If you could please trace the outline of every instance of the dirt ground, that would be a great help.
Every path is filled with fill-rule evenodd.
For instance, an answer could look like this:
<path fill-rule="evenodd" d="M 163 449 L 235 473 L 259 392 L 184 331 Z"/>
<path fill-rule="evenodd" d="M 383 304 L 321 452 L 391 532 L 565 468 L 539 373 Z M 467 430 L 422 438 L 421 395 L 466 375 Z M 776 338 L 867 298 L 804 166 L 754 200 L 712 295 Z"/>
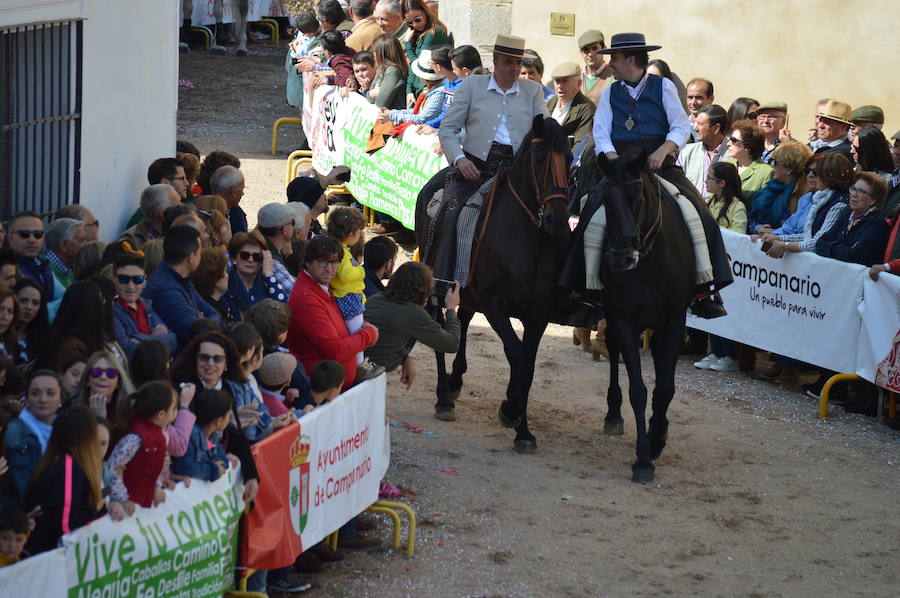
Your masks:
<path fill-rule="evenodd" d="M 625 437 L 606 437 L 601 433 L 609 366 L 572 346 L 569 328 L 551 325 L 541 344 L 528 415 L 539 445 L 538 454 L 525 456 L 512 452 L 512 431 L 498 427 L 496 415 L 508 374 L 500 343 L 480 315 L 470 328 L 469 371 L 453 424 L 433 420 L 435 372 L 433 355 L 417 346 L 418 377 L 412 390 L 402 390 L 397 373 L 389 381 L 388 417 L 399 425 L 392 428 L 392 463 L 385 480 L 413 493 L 406 496 L 420 518 L 414 559 L 398 551 L 354 554 L 316 577 L 310 596 L 573 596 L 691 595 L 716 596 L 891 596 L 900 588 L 900 525 L 896 516 L 900 489 L 900 437 L 877 420 L 832 407 L 829 419 L 816 420 L 817 403 L 801 395 L 799 389 L 756 380 L 746 375 L 696 370 L 686 357 L 679 362 L 668 447 L 657 463 L 656 482 L 642 487 L 629 481 L 635 428 L 629 407 L 624 407 Z M 247 181 L 246 212 L 267 201 L 283 200 L 284 158 L 296 146 L 295 127 L 284 127 L 277 156 L 268 155 L 273 121 L 295 113 L 284 101 L 283 53 L 256 45 L 250 58 L 213 57 L 197 51 L 181 58 L 181 77 L 194 85 L 180 90 L 179 137 L 193 141 L 205 152 L 221 147 L 240 156 Z M 652 366 L 644 353 L 645 381 L 652 385 Z M 415 433 L 402 424 L 431 433 Z"/>

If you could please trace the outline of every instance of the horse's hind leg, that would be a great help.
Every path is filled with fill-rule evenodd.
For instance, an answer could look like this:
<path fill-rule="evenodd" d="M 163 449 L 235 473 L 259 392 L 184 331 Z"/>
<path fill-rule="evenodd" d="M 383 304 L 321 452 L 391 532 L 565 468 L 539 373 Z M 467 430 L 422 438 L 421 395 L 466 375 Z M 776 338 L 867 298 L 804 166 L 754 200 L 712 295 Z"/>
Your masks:
<path fill-rule="evenodd" d="M 608 321 L 605 333 L 609 355 L 610 381 L 607 394 L 608 411 L 604 421 L 604 434 L 616 436 L 624 434 L 624 421 L 621 414 L 621 406 L 623 401 L 621 389 L 619 383 L 619 367 L 620 347 L 612 323 Z"/>
<path fill-rule="evenodd" d="M 466 348 L 467 331 L 470 323 L 474 315 L 474 312 L 460 307 L 458 314 L 461 326 L 461 335 L 459 347 L 454 360 L 452 372 L 448 379 L 449 391 L 453 400 L 459 397 L 463 383 L 463 376 L 467 371 Z"/>
<path fill-rule="evenodd" d="M 656 378 L 652 399 L 652 415 L 649 421 L 648 434 L 650 449 L 650 459 L 654 460 L 660 456 L 666 444 L 668 428 L 667 410 L 675 393 L 675 372 L 684 326 L 683 321 L 677 320 L 670 323 L 665 329 L 654 333 L 651 342 Z"/>

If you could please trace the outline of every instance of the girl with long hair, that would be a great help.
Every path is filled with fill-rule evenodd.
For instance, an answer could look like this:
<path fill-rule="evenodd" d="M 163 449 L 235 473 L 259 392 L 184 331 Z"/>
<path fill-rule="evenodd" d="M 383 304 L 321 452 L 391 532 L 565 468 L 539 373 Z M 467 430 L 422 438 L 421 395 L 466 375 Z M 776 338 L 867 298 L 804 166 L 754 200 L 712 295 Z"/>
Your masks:
<path fill-rule="evenodd" d="M 16 292 L 20 307 L 20 343 L 26 363 L 33 361 L 42 354 L 44 343 L 47 338 L 49 330 L 48 311 L 42 286 L 30 278 L 21 278 L 12 289 Z"/>
<path fill-rule="evenodd" d="M 379 108 L 402 109 L 406 107 L 406 86 L 408 74 L 407 62 L 400 42 L 393 35 L 383 34 L 375 38 L 372 47 L 372 51 L 375 61 L 376 72 L 371 84 L 368 99 Z"/>
<path fill-rule="evenodd" d="M 417 60 L 422 51 L 438 45 L 454 45 L 447 28 L 432 12 L 423 0 L 403 0 L 401 8 L 406 23 L 409 28 L 402 41 L 403 47 L 410 64 Z M 411 106 L 418 95 L 423 89 L 425 85 L 414 73 L 410 73 L 407 80 L 407 106 Z"/>
<path fill-rule="evenodd" d="M 42 512 L 26 545 L 31 555 L 56 548 L 61 537 L 91 522 L 102 514 L 103 500 L 101 495 L 102 463 L 96 418 L 90 410 L 82 406 L 74 406 L 61 413 L 55 420 L 46 451 L 30 479 L 26 493 L 26 505 L 29 510 L 40 507 Z"/>

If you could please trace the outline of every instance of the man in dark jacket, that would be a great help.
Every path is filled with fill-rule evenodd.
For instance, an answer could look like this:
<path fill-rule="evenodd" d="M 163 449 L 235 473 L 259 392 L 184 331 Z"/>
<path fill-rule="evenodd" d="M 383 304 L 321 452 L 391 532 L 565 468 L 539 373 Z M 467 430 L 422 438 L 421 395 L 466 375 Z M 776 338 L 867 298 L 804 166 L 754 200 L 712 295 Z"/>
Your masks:
<path fill-rule="evenodd" d="M 565 127 L 574 122 L 574 144 L 578 144 L 581 139 L 591 134 L 593 123 L 593 118 L 596 108 L 595 104 L 580 91 L 581 81 L 581 70 L 578 65 L 572 62 L 566 62 L 557 66 L 551 74 L 554 84 L 554 90 L 556 95 L 547 101 L 547 110 L 560 125 Z"/>
<path fill-rule="evenodd" d="M 381 280 L 389 277 L 393 273 L 395 258 L 398 246 L 393 240 L 386 236 L 376 236 L 365 244 L 363 252 L 365 276 L 364 281 L 364 293 L 367 300 L 375 294 L 383 291 L 385 287 Z"/>
<path fill-rule="evenodd" d="M 188 330 L 191 324 L 202 317 L 221 321 L 220 314 L 200 296 L 189 277 L 199 267 L 201 251 L 200 234 L 196 229 L 189 226 L 179 225 L 171 228 L 166 235 L 163 246 L 164 256 L 163 260 L 151 275 L 144 291 L 144 297 L 152 302 L 156 311 L 170 331 L 176 334 L 180 345 L 184 346 L 188 340 Z"/>
<path fill-rule="evenodd" d="M 836 100 L 829 100 L 822 108 L 816 116 L 816 131 L 817 139 L 810 144 L 815 154 L 828 153 L 841 153 L 853 164 L 851 152 L 852 145 L 847 136 L 852 124 L 852 111 L 850 105 Z"/>

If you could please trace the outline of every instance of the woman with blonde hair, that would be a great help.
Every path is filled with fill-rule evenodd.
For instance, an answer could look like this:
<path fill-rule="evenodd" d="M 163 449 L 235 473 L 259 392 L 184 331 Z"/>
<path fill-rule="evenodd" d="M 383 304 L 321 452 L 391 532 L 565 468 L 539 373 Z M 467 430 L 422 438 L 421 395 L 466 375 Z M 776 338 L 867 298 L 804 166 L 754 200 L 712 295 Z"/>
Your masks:
<path fill-rule="evenodd" d="M 403 0 L 401 9 L 406 23 L 409 28 L 402 41 L 403 47 L 410 64 L 417 60 L 423 50 L 429 49 L 433 46 L 446 45 L 453 45 L 447 27 L 433 14 L 431 10 L 423 0 Z M 412 104 L 425 85 L 415 73 L 410 73 L 407 80 L 407 107 Z"/>
<path fill-rule="evenodd" d="M 375 38 L 371 49 L 375 60 L 376 73 L 372 81 L 368 97 L 369 101 L 380 108 L 399 109 L 405 108 L 406 95 L 405 95 L 408 72 L 407 62 L 400 42 L 393 35 L 383 34 Z"/>
<path fill-rule="evenodd" d="M 799 198 L 806 193 L 807 187 L 804 172 L 807 161 L 812 154 L 811 150 L 804 144 L 794 141 L 785 141 L 777 146 L 771 154 L 772 178 L 753 196 L 749 211 L 749 230 L 751 234 L 765 232 L 780 227 L 789 216 L 797 210 Z"/>
<path fill-rule="evenodd" d="M 31 555 L 56 548 L 61 537 L 89 523 L 100 516 L 103 508 L 103 499 L 101 495 L 102 463 L 96 418 L 90 410 L 82 406 L 74 406 L 59 414 L 54 421 L 46 450 L 32 476 L 26 491 L 26 504 L 28 510 L 40 507 L 41 513 L 36 519 L 36 524 L 26 544 L 26 548 Z"/>
<path fill-rule="evenodd" d="M 125 365 L 116 355 L 109 351 L 102 350 L 94 353 L 87 360 L 80 381 L 73 398 L 78 402 L 88 407 L 99 417 L 104 417 L 115 425 L 122 402 L 135 390 Z"/>

